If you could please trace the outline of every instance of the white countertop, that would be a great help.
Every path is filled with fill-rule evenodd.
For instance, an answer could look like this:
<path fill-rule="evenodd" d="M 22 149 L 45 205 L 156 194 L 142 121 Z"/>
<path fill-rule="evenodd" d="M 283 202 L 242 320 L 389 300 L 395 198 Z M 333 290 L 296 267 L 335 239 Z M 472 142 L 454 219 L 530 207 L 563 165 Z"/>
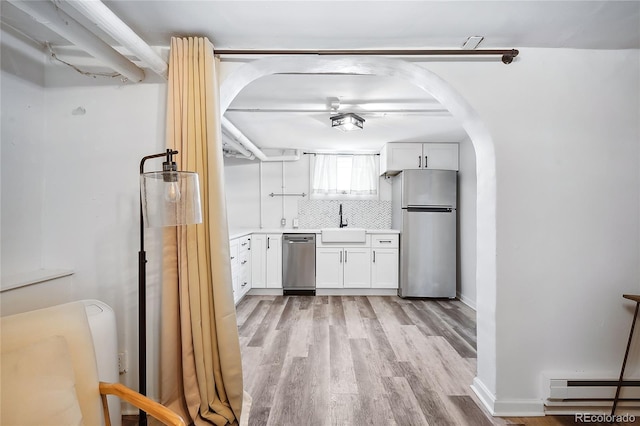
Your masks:
<path fill-rule="evenodd" d="M 321 233 L 321 229 L 281 228 L 265 228 L 261 229 L 255 228 L 237 228 L 229 230 L 229 238 L 232 239 L 239 238 L 254 233 L 267 234 L 302 233 L 312 233 L 317 234 Z M 394 229 L 366 229 L 367 234 L 399 234 L 401 231 Z"/>

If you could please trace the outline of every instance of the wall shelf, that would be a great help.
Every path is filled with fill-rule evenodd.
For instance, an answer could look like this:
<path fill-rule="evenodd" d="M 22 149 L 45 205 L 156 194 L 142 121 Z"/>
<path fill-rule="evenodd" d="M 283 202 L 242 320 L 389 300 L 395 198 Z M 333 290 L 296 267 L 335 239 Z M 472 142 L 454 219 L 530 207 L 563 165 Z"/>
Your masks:
<path fill-rule="evenodd" d="M 40 269 L 36 270 L 4 277 L 3 276 L 0 285 L 0 292 L 3 292 L 31 285 L 53 280 L 71 275 L 75 272 L 71 270 L 61 269 Z"/>

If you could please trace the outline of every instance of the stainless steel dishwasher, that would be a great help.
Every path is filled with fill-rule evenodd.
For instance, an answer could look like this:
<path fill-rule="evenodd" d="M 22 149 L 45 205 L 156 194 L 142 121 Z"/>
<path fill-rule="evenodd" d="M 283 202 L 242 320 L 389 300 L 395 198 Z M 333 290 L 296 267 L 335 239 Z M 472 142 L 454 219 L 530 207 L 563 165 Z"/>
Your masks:
<path fill-rule="evenodd" d="M 315 295 L 316 249 L 315 238 L 315 234 L 292 234 L 283 234 L 282 254 L 283 264 L 283 295 Z"/>

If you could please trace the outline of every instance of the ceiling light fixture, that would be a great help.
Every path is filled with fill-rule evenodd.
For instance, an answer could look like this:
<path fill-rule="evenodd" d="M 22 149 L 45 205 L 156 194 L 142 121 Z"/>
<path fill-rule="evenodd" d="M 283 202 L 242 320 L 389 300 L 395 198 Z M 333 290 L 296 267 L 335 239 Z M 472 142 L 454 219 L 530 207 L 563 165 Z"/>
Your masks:
<path fill-rule="evenodd" d="M 343 113 L 330 117 L 331 123 L 331 128 L 337 128 L 343 131 L 349 131 L 359 129 L 363 129 L 363 124 L 365 121 L 363 118 L 353 113 Z"/>

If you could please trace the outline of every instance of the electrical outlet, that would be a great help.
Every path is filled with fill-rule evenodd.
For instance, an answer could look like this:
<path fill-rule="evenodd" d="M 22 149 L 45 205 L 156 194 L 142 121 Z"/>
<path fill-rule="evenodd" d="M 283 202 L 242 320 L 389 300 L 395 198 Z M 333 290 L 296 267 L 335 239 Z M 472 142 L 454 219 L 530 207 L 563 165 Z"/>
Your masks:
<path fill-rule="evenodd" d="M 284 226 L 282 227 L 286 226 L 286 218 L 282 218 L 281 221 L 281 226 Z"/>
<path fill-rule="evenodd" d="M 125 351 L 123 352 L 118 353 L 118 365 L 119 373 L 122 374 L 126 373 L 128 371 L 127 358 L 127 352 Z"/>

